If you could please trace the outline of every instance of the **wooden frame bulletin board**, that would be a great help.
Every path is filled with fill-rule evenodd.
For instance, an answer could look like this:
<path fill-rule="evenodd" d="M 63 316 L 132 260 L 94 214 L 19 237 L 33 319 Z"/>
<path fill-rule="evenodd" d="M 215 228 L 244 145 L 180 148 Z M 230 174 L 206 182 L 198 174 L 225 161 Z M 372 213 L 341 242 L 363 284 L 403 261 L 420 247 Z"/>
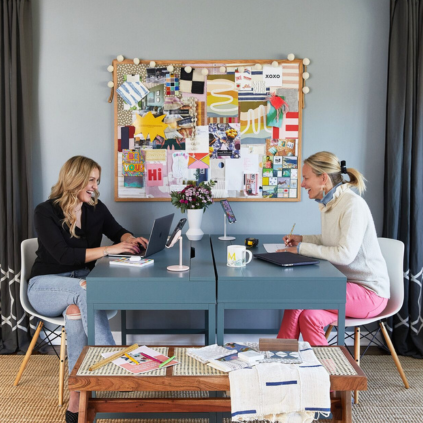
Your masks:
<path fill-rule="evenodd" d="M 133 60 L 113 61 L 114 82 L 115 184 L 115 201 L 170 201 L 170 191 L 180 191 L 188 182 L 217 181 L 212 191 L 215 198 L 227 198 L 231 201 L 300 201 L 301 153 L 302 149 L 303 63 L 301 59 L 275 61 L 267 60 L 166 61 L 140 61 L 136 65 Z"/>

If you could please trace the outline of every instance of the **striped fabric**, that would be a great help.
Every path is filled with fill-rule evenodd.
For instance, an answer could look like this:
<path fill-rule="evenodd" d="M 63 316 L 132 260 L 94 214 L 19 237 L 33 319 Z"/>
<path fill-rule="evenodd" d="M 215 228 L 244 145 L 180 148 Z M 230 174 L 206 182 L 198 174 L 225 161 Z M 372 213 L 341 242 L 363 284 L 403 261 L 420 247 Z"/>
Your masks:
<path fill-rule="evenodd" d="M 299 117 L 299 112 L 287 112 L 284 116 L 281 128 L 273 127 L 272 130 L 272 135 L 273 139 L 298 139 Z"/>
<path fill-rule="evenodd" d="M 286 88 L 299 89 L 300 81 L 299 69 L 299 65 L 297 64 L 283 64 L 282 67 L 283 76 L 282 81 L 282 88 Z"/>
<path fill-rule="evenodd" d="M 208 124 L 217 123 L 239 123 L 239 119 L 238 117 L 222 118 L 223 117 L 219 118 L 215 117 L 217 118 L 207 118 L 207 120 Z"/>
<path fill-rule="evenodd" d="M 197 126 L 203 126 L 207 125 L 206 108 L 205 102 L 201 101 L 198 101 L 197 104 Z"/>
<path fill-rule="evenodd" d="M 148 94 L 149 90 L 140 82 L 125 82 L 117 89 L 117 93 L 121 96 L 125 103 L 131 106 L 137 106 L 138 102 Z"/>
<path fill-rule="evenodd" d="M 232 421 L 250 421 L 257 420 L 309 422 L 313 421 L 315 412 L 328 416 L 330 412 L 330 381 L 329 374 L 317 359 L 309 343 L 300 342 L 299 346 L 303 361 L 302 365 L 274 363 L 261 363 L 249 369 L 243 369 L 235 371 L 229 373 L 231 396 L 231 403 Z"/>

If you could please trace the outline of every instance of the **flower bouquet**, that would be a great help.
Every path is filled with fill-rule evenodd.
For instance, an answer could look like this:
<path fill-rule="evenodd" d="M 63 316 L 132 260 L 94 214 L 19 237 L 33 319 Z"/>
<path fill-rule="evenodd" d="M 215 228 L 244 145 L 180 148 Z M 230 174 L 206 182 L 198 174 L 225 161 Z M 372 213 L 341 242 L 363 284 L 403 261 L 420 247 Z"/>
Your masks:
<path fill-rule="evenodd" d="M 203 213 L 207 207 L 213 203 L 212 192 L 211 194 L 212 188 L 215 184 L 214 180 L 207 183 L 202 182 L 197 186 L 193 184 L 188 184 L 183 190 L 179 191 L 171 191 L 171 203 L 176 207 L 180 209 L 183 214 L 187 210 L 195 210 L 202 209 Z"/>
<path fill-rule="evenodd" d="M 189 228 L 186 234 L 188 239 L 192 241 L 202 240 L 204 233 L 201 229 L 202 216 L 208 206 L 213 203 L 212 192 L 212 188 L 215 184 L 214 180 L 209 182 L 202 182 L 198 185 L 195 185 L 195 183 L 189 184 L 181 191 L 171 191 L 171 201 L 174 206 L 180 209 L 183 214 L 187 210 Z"/>

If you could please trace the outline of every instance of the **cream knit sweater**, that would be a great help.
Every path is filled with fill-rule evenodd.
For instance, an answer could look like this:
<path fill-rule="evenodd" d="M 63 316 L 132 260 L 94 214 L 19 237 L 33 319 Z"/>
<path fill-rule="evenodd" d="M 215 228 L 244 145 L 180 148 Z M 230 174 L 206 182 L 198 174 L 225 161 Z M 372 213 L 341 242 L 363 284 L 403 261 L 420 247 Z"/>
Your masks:
<path fill-rule="evenodd" d="M 389 278 L 386 264 L 380 249 L 373 219 L 369 208 L 365 200 L 353 192 L 347 183 L 337 187 L 332 199 L 326 205 L 320 204 L 322 235 L 305 235 L 298 251 L 303 255 L 327 260 L 346 276 L 348 281 L 360 284 L 384 298 L 390 298 Z"/>

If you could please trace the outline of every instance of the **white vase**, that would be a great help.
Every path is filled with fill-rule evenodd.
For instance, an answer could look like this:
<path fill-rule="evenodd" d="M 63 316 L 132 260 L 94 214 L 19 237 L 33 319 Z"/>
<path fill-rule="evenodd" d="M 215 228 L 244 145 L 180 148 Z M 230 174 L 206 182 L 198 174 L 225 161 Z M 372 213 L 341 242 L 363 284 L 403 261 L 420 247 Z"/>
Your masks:
<path fill-rule="evenodd" d="M 203 214 L 203 209 L 195 209 L 191 210 L 187 210 L 187 216 L 189 228 L 186 234 L 187 238 L 192 241 L 197 241 L 202 239 L 204 233 L 201 229 L 201 226 Z"/>

